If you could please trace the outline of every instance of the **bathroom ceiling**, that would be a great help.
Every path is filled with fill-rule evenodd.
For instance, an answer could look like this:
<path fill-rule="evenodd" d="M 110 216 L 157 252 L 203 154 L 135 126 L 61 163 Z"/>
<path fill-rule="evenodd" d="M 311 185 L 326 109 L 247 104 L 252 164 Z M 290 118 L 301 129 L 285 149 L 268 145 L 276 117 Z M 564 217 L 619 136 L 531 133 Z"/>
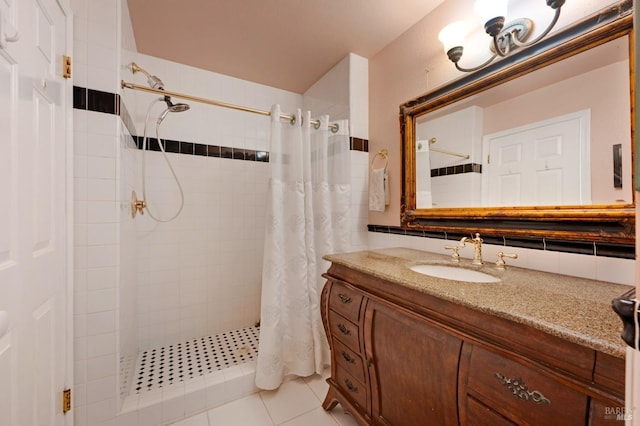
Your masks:
<path fill-rule="evenodd" d="M 128 0 L 129 9 L 138 51 L 145 54 L 298 93 L 304 92 L 350 52 L 370 58 L 433 10 L 442 0 L 181 0 Z"/>

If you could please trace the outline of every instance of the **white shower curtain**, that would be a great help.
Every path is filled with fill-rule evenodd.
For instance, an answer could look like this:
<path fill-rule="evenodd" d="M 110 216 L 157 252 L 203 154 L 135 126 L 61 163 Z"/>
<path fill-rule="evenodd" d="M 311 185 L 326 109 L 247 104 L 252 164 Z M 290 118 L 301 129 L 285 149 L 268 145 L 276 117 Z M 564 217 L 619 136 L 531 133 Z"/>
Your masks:
<path fill-rule="evenodd" d="M 263 264 L 260 338 L 256 372 L 256 385 L 263 389 L 276 389 L 287 375 L 307 376 L 321 372 L 329 362 L 329 348 L 320 316 L 320 295 L 324 283 L 321 274 L 327 270 L 329 263 L 321 259 L 324 254 L 348 251 L 350 238 L 349 218 L 350 204 L 350 162 L 348 125 L 346 121 L 338 121 L 339 131 L 333 134 L 329 127 L 329 116 L 321 117 L 319 130 L 310 123 L 310 112 L 297 111 L 294 125 L 280 119 L 280 106 L 273 105 L 271 112 L 270 159 L 270 176 Z"/>

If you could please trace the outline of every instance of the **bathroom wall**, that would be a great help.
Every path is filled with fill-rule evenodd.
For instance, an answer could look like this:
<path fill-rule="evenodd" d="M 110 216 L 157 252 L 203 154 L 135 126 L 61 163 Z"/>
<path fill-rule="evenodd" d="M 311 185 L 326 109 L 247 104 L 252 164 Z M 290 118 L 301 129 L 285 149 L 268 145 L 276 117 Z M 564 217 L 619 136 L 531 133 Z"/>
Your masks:
<path fill-rule="evenodd" d="M 160 127 L 161 137 L 169 140 L 167 157 L 173 167 L 184 192 L 184 207 L 175 220 L 165 223 L 156 223 L 146 214 L 137 219 L 138 272 L 137 281 L 138 344 L 141 350 L 253 325 L 260 319 L 260 304 L 263 239 L 268 177 L 268 164 L 263 154 L 268 151 L 268 117 L 191 102 L 189 111 L 168 114 Z M 302 103 L 301 95 L 194 68 L 138 53 L 136 63 L 161 78 L 168 90 L 269 111 L 272 103 L 279 103 L 283 111 L 292 112 Z M 149 211 L 163 221 L 175 215 L 180 207 L 179 190 L 161 152 L 145 151 L 147 200 Z M 130 112 L 140 137 L 144 132 L 144 121 L 149 104 L 158 97 L 151 94 L 135 93 L 135 109 Z M 155 137 L 157 116 L 167 107 L 164 103 L 155 103 L 151 110 L 148 133 Z M 125 80 L 145 84 L 143 76 L 127 74 Z M 158 149 L 154 141 L 150 148 Z"/>
<path fill-rule="evenodd" d="M 358 250 L 367 249 L 368 240 L 367 224 L 368 216 L 367 210 L 368 160 L 368 60 L 358 55 L 351 53 L 344 58 L 303 94 L 303 108 L 311 110 L 314 115 L 328 114 L 332 120 L 345 119 L 349 120 L 351 143 L 351 218 L 352 222 L 351 231 L 351 250 Z"/>
<path fill-rule="evenodd" d="M 104 1 L 72 0 L 71 5 L 74 15 L 74 41 L 73 64 L 74 94 L 74 230 L 75 234 L 74 329 L 74 371 L 73 412 L 75 425 L 101 425 L 113 420 L 118 404 L 119 381 L 117 352 L 120 321 L 118 313 L 120 275 L 130 273 L 130 264 L 121 263 L 121 227 L 120 215 L 121 188 L 127 186 L 121 174 L 121 153 L 126 140 L 117 111 L 117 97 L 119 74 L 119 48 L 121 41 L 120 23 L 121 5 L 119 1 Z"/>
<path fill-rule="evenodd" d="M 200 336 L 253 325 L 259 319 L 260 303 L 264 216 L 268 178 L 268 162 L 260 161 L 262 153 L 268 151 L 268 117 L 211 106 L 192 103 L 188 112 L 167 115 L 160 129 L 162 138 L 180 142 L 179 149 L 188 148 L 192 154 L 167 153 L 184 191 L 184 209 L 173 222 L 157 224 L 146 215 L 138 219 L 138 343 L 141 350 Z M 138 65 L 161 77 L 167 89 L 233 104 L 268 110 L 272 103 L 279 103 L 285 112 L 293 112 L 302 105 L 316 116 L 326 113 L 333 119 L 349 118 L 356 96 L 350 96 L 350 72 L 357 67 L 351 63 L 358 62 L 358 81 L 366 86 L 366 59 L 349 55 L 303 96 L 140 54 L 135 58 Z M 180 203 L 179 191 L 161 153 L 146 152 L 146 168 L 147 202 L 152 213 L 162 219 L 168 219 L 176 213 Z M 366 212 L 361 203 L 366 187 L 366 151 L 351 151 L 354 176 L 352 210 L 354 222 L 352 241 L 356 248 L 366 247 Z M 135 93 L 135 110 L 130 111 L 140 137 L 143 133 L 146 110 L 154 95 Z M 155 118 L 166 106 L 157 103 L 152 109 L 149 132 L 155 136 Z M 201 152 L 189 143 L 208 145 L 208 156 Z M 220 156 L 212 157 L 211 149 L 220 146 Z M 128 79 L 142 84 L 140 76 L 130 75 Z M 365 130 L 368 124 L 356 121 L 356 125 Z"/>
<path fill-rule="evenodd" d="M 443 51 L 437 36 L 444 24 L 468 17 L 471 2 L 467 0 L 448 0 L 369 60 L 370 94 L 370 130 L 369 149 L 372 154 L 382 148 L 389 148 L 390 156 L 389 169 L 391 185 L 391 205 L 384 213 L 369 212 L 369 237 L 370 247 L 415 246 L 438 253 L 447 242 L 445 232 L 438 238 L 424 238 L 430 234 L 421 232 L 406 232 L 400 228 L 401 155 L 400 132 L 398 119 L 399 105 L 461 76 Z M 588 242 L 567 242 L 542 239 L 535 241 L 507 239 L 496 246 L 507 252 L 525 250 L 525 254 L 515 264 L 520 266 L 627 284 L 634 283 L 633 267 L 635 255 L 632 247 L 613 244 L 595 244 Z M 595 0 L 586 2 L 566 2 L 555 31 L 616 2 L 612 0 Z M 539 3 L 511 1 L 513 16 L 531 16 L 542 23 L 536 31 L 540 31 L 552 16 L 543 1 Z M 480 25 L 466 39 L 480 39 L 486 46 L 486 38 Z M 471 64 L 477 63 L 469 56 L 463 59 Z"/>
<path fill-rule="evenodd" d="M 618 258 L 553 251 L 520 247 L 510 247 L 484 242 L 482 248 L 482 255 L 487 263 L 493 262 L 498 252 L 517 254 L 519 259 L 506 259 L 507 264 L 519 267 L 541 271 L 629 285 L 635 285 L 634 273 L 635 269 L 635 263 L 633 259 Z M 375 232 L 369 232 L 369 248 L 373 250 L 381 248 L 396 247 L 404 247 L 436 253 L 451 255 L 451 250 L 447 250 L 443 247 L 459 240 L 454 239 L 447 240 L 411 235 Z M 459 252 L 461 257 L 470 261 L 473 257 L 473 249 L 464 249 Z"/>
<path fill-rule="evenodd" d="M 472 0 L 448 0 L 384 48 L 369 61 L 370 81 L 370 129 L 369 149 L 372 154 L 387 146 L 390 152 L 389 170 L 391 185 L 391 206 L 383 213 L 369 212 L 369 224 L 399 226 L 400 222 L 401 159 L 400 150 L 399 105 L 461 76 L 447 57 L 437 37 L 438 33 L 446 23 L 470 18 Z M 554 32 L 615 2 L 614 0 L 591 0 L 565 3 Z M 551 9 L 546 6 L 545 2 L 521 2 L 509 1 L 509 16 L 527 16 L 535 18 L 536 32 L 542 30 L 552 17 Z M 486 52 L 487 38 L 481 23 L 477 23 L 477 27 L 467 36 L 467 40 L 476 41 L 482 45 L 476 51 Z M 470 56 L 473 48 L 465 49 L 464 63 L 472 65 L 479 62 Z"/>

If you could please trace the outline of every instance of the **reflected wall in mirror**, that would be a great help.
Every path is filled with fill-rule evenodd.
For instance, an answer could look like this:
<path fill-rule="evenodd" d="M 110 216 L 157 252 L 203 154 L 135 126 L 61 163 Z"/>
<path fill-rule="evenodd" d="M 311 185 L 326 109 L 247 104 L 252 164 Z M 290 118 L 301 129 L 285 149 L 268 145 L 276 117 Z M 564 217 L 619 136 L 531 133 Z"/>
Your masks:
<path fill-rule="evenodd" d="M 624 36 L 448 106 L 416 117 L 416 208 L 449 208 L 453 207 L 629 204 L 633 203 L 630 120 L 629 38 Z M 619 159 L 613 155 L 616 146 L 621 147 Z M 616 184 L 620 175 L 623 185 Z"/>
<path fill-rule="evenodd" d="M 493 235 L 534 235 L 572 240 L 632 242 L 635 236 L 633 186 L 633 88 L 634 64 L 629 59 L 632 49 L 632 3 L 626 0 L 553 35 L 535 47 L 521 51 L 509 58 L 401 105 L 401 127 L 403 142 L 403 174 L 402 227 L 445 232 L 484 232 Z"/>

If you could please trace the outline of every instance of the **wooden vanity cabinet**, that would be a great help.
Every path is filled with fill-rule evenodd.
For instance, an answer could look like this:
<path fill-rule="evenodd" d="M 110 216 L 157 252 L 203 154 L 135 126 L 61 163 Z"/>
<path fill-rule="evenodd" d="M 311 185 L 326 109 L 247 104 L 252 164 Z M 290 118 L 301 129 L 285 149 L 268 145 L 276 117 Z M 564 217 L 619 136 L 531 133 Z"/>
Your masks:
<path fill-rule="evenodd" d="M 573 343 L 527 326 L 468 308 L 335 264 L 325 274 L 327 281 L 322 294 L 322 317 L 332 351 L 331 377 L 327 381 L 330 387 L 322 407 L 328 411 L 340 403 L 361 425 L 574 425 L 596 425 L 613 424 L 624 406 L 624 360 Z"/>
<path fill-rule="evenodd" d="M 365 359 L 370 360 L 368 373 L 371 383 L 373 424 L 406 425 L 422 426 L 428 423 L 436 425 L 457 424 L 456 391 L 456 383 L 459 355 L 462 341 L 440 329 L 437 325 L 411 312 L 380 301 L 369 300 L 365 309 L 364 328 Z"/>
<path fill-rule="evenodd" d="M 329 280 L 323 289 L 321 301 L 323 323 L 328 336 L 332 354 L 331 371 L 331 377 L 328 381 L 330 387 L 323 406 L 327 410 L 332 409 L 338 402 L 362 424 L 371 424 L 370 416 L 371 404 L 369 380 L 365 370 L 365 358 L 363 354 L 363 349 L 361 327 L 362 320 L 361 309 L 363 298 L 363 294 L 344 282 Z"/>

